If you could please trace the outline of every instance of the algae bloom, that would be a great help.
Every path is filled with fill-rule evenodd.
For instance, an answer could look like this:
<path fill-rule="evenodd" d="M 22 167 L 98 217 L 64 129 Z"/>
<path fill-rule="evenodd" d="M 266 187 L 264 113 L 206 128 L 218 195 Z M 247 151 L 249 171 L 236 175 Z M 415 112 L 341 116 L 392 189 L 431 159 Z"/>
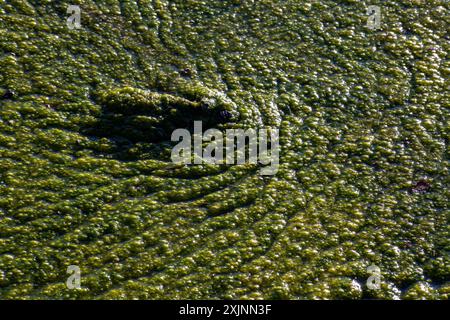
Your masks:
<path fill-rule="evenodd" d="M 449 66 L 448 0 L 333 1 L 329 0 L 212 0 L 48 1 L 16 0 L 0 2 L 0 299 L 448 299 L 450 294 L 449 227 Z M 279 129 L 279 169 L 274 176 L 259 175 L 260 165 L 178 165 L 171 163 L 171 133 L 178 128 L 191 129 L 197 119 L 219 130 L 271 127 Z M 80 6 L 79 26 L 68 27 L 68 5 Z M 379 6 L 381 17 L 371 20 L 367 7 Z M 82 278 L 77 282 L 67 270 L 72 270 Z"/>

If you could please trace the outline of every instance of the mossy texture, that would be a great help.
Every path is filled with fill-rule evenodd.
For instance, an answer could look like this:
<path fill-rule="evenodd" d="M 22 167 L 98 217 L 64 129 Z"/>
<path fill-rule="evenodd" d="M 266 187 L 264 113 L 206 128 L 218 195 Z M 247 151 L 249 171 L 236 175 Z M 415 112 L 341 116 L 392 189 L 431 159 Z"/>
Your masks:
<path fill-rule="evenodd" d="M 331 1 L 327 0 L 146 0 L 62 1 L 0 0 L 0 298 L 7 299 L 359 299 L 364 298 L 449 299 L 450 287 L 448 208 L 449 75 L 448 0 Z M 200 117 L 212 127 L 225 128 L 276 127 L 280 129 L 280 167 L 276 176 L 260 176 L 258 166 L 174 166 L 169 159 L 171 144 L 166 141 L 172 126 L 186 125 Z M 81 6 L 81 28 L 71 30 L 66 26 L 68 4 Z M 80 266 L 82 289 L 70 290 L 66 287 L 68 265 Z M 380 5 L 382 15 L 380 30 L 366 27 L 368 5 Z M 368 265 L 377 265 L 381 271 L 381 289 L 372 291 L 366 285 Z"/>

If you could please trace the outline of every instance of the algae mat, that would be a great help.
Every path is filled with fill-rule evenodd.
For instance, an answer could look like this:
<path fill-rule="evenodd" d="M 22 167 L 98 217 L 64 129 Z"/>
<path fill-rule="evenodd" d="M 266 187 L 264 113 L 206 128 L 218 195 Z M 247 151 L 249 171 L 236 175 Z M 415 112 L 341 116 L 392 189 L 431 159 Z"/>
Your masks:
<path fill-rule="evenodd" d="M 448 1 L 355 1 L 208 0 L 50 1 L 1 0 L 0 5 L 0 297 L 4 299 L 176 299 L 307 299 L 360 298 L 448 299 L 450 291 L 448 208 L 449 66 Z M 259 166 L 176 166 L 170 163 L 171 144 L 166 135 L 176 126 L 186 126 L 199 117 L 214 128 L 278 127 L 280 131 L 280 168 L 275 176 L 261 176 Z M 81 29 L 69 29 L 66 24 L 68 4 L 81 6 Z M 81 289 L 67 289 L 68 266 L 78 266 L 81 271 Z M 381 11 L 380 29 L 369 28 L 367 6 L 378 5 Z M 379 287 L 367 286 L 367 279 L 378 275 Z M 140 111 L 150 106 L 155 113 L 151 117 Z M 164 113 L 166 104 L 173 106 L 174 112 Z M 206 108 L 201 101 L 212 101 Z"/>

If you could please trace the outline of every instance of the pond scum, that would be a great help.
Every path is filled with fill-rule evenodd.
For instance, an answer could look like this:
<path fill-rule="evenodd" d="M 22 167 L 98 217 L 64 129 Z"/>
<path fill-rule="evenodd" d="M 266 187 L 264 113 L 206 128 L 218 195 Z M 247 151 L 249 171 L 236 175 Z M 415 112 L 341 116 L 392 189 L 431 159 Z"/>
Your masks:
<path fill-rule="evenodd" d="M 356 1 L 232 0 L 48 1 L 0 0 L 0 299 L 176 299 L 359 299 L 363 298 L 404 299 L 449 299 L 450 290 L 448 203 L 449 74 L 448 1 L 441 0 Z M 276 176 L 261 176 L 258 166 L 173 165 L 170 161 L 170 131 L 175 124 L 187 127 L 199 117 L 216 128 L 278 127 L 280 131 L 280 166 Z M 68 4 L 81 6 L 81 29 L 69 29 L 66 24 Z M 67 289 L 66 282 L 68 265 L 80 266 L 81 289 Z M 367 6 L 379 5 L 382 13 L 380 30 L 367 27 Z M 369 265 L 378 266 L 381 276 L 378 290 L 366 285 Z"/>

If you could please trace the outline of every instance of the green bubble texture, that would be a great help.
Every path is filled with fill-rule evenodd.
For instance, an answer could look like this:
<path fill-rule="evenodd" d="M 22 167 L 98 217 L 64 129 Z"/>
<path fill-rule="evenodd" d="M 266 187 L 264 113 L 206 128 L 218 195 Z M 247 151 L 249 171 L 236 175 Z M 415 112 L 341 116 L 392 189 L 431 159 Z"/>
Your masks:
<path fill-rule="evenodd" d="M 1 0 L 0 5 L 0 299 L 448 299 L 450 294 L 449 219 L 449 37 L 448 32 L 449 2 L 444 0 L 331 1 L 327 0 L 155 0 L 51 1 Z M 261 176 L 259 166 L 175 166 L 169 161 L 171 145 L 162 139 L 146 141 L 147 134 L 164 136 L 171 121 L 193 120 L 198 110 L 217 128 L 277 127 L 280 131 L 280 168 L 275 176 Z M 68 4 L 81 6 L 81 28 L 70 30 L 66 24 Z M 81 270 L 81 289 L 69 290 L 66 285 L 68 265 L 78 265 Z M 381 29 L 368 28 L 367 6 L 380 5 Z M 366 287 L 370 264 L 380 267 L 380 289 Z M 217 119 L 216 110 L 227 110 L 234 118 L 226 123 Z"/>

